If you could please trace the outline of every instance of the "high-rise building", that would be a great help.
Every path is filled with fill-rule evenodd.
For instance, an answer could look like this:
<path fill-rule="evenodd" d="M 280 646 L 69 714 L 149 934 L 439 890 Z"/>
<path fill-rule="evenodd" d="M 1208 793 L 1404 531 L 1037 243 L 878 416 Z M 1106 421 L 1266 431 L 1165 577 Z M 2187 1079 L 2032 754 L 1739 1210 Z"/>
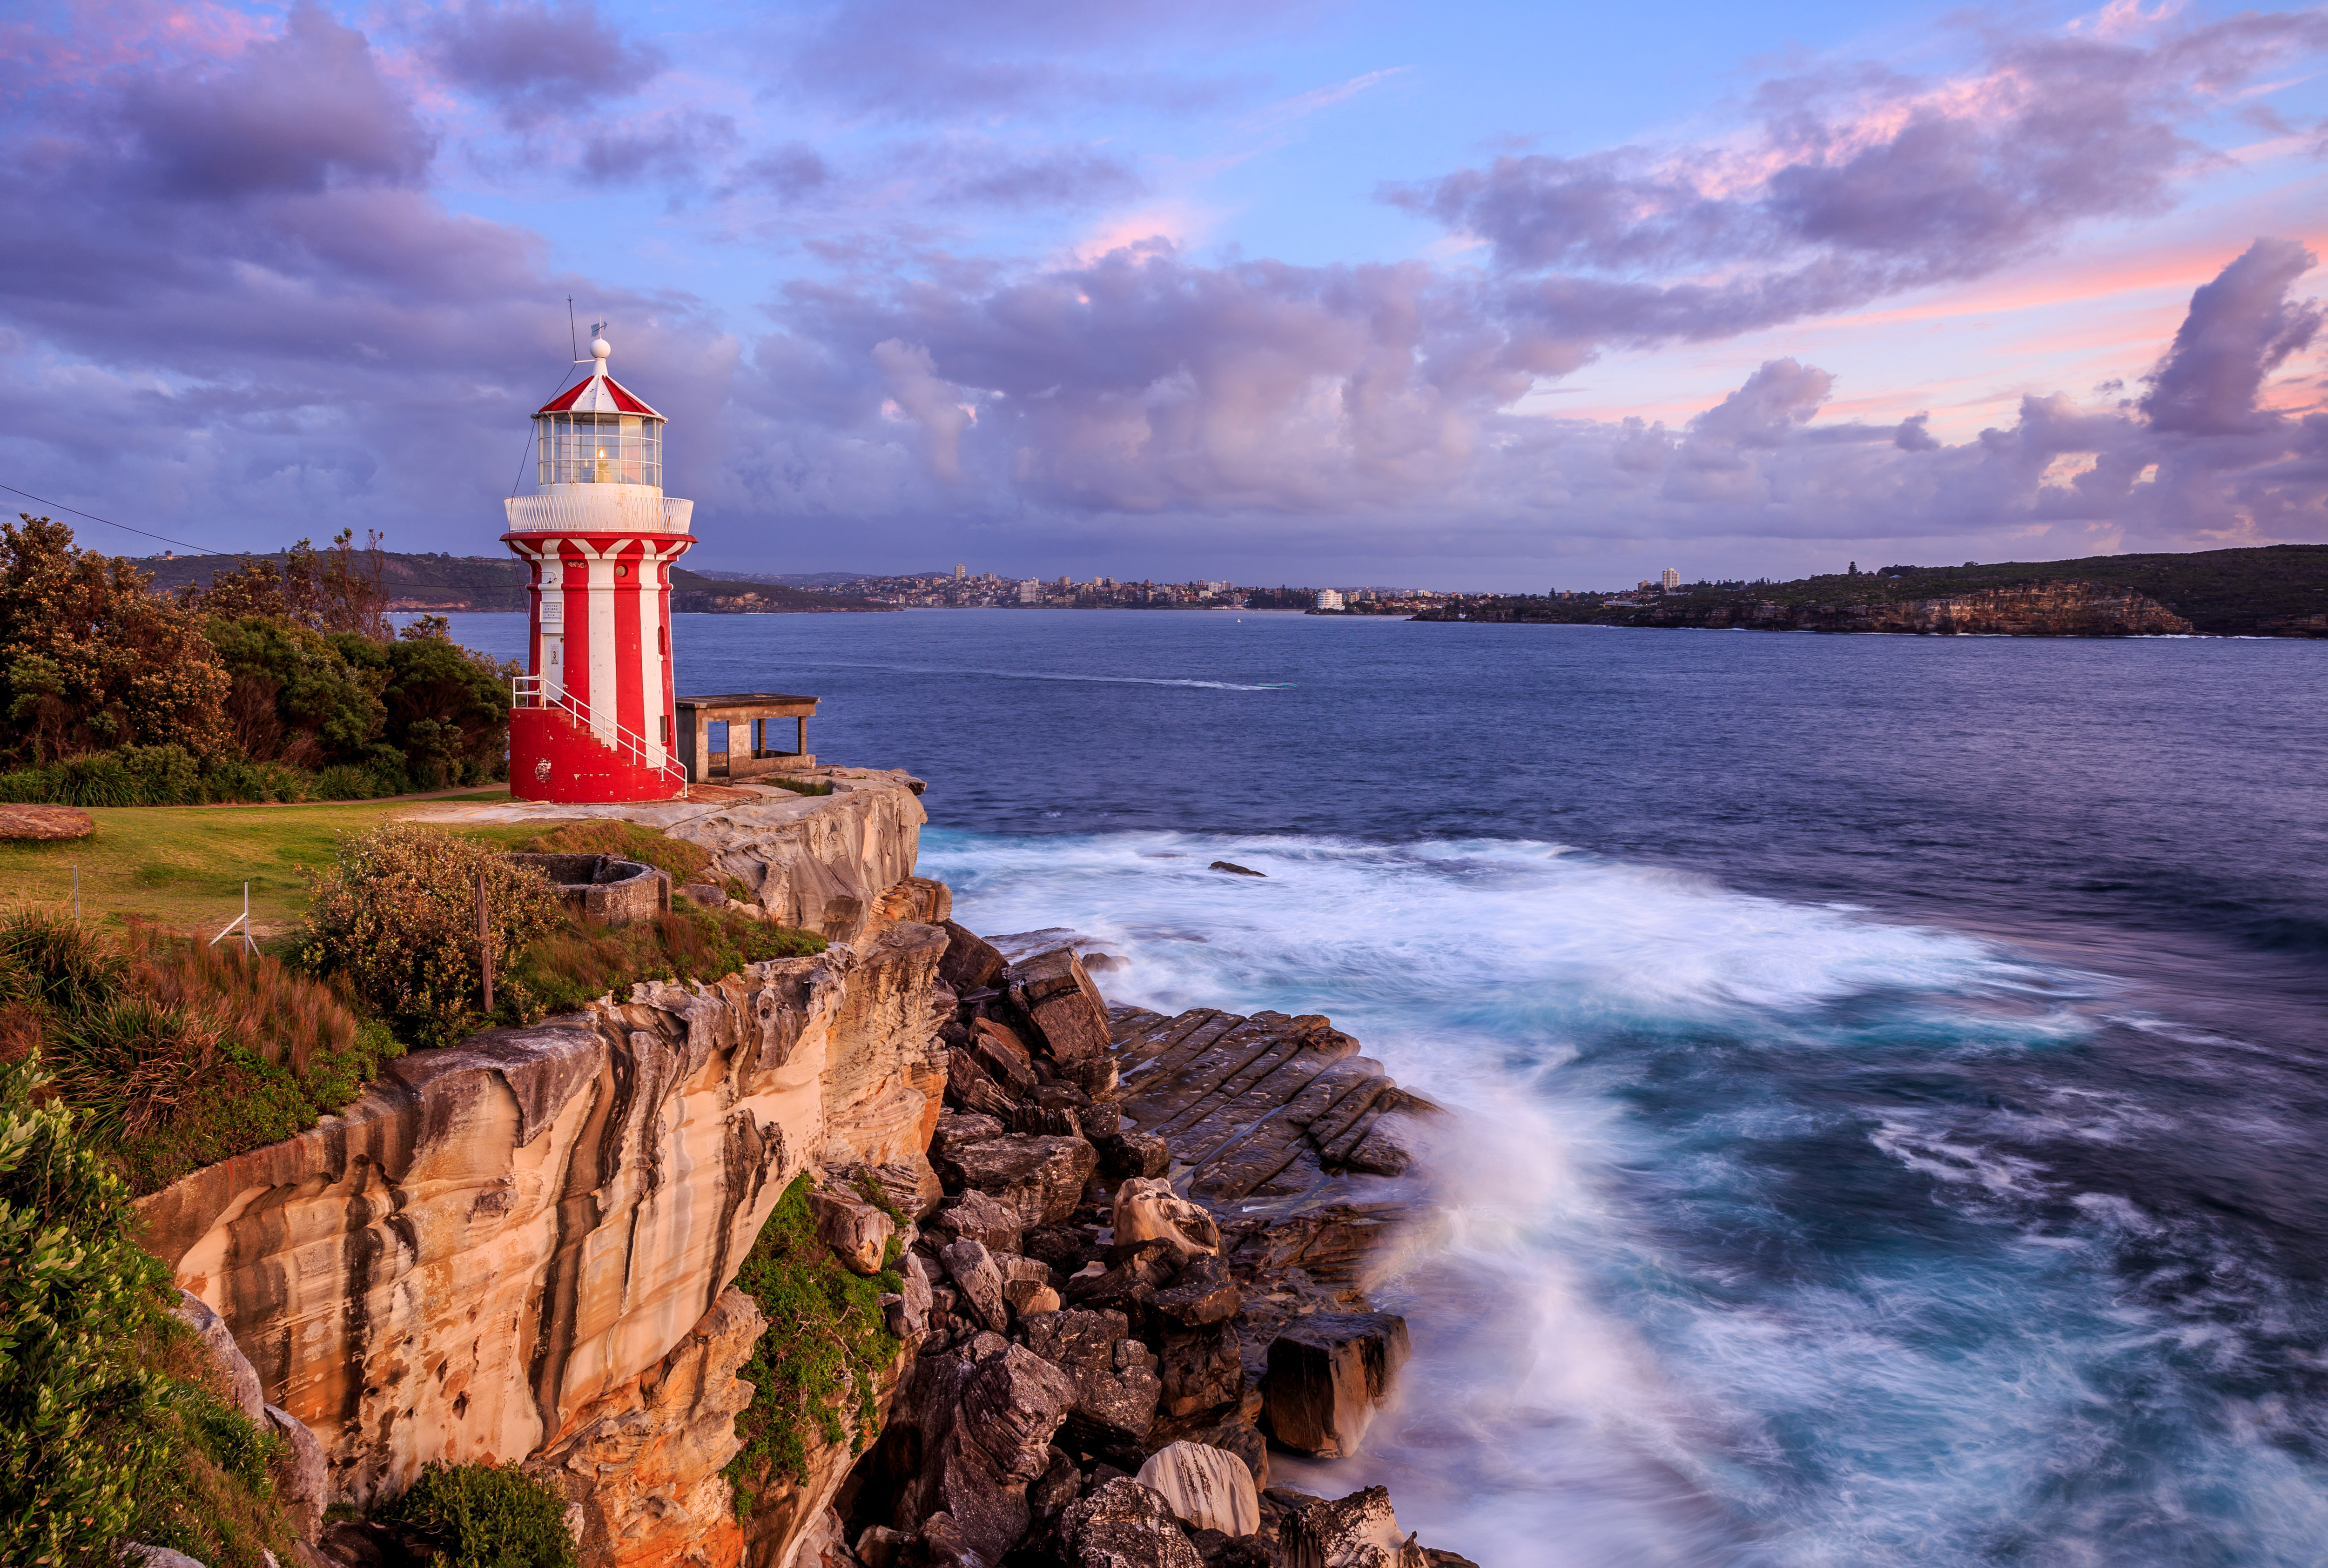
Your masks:
<path fill-rule="evenodd" d="M 1343 594 L 1337 591 L 1329 589 L 1318 592 L 1316 598 L 1316 608 L 1322 611 L 1338 611 L 1345 608 Z"/>
<path fill-rule="evenodd" d="M 965 580 L 967 575 L 965 564 L 957 563 L 953 567 L 953 577 L 957 582 Z"/>
<path fill-rule="evenodd" d="M 1033 579 L 1022 580 L 1018 585 L 1018 600 L 1021 604 L 1036 604 L 1041 602 L 1042 594 L 1040 581 Z"/>
<path fill-rule="evenodd" d="M 1073 586 L 1071 577 L 1064 573 L 1058 580 L 1058 586 L 1062 589 L 1067 589 Z"/>
<path fill-rule="evenodd" d="M 1680 577 L 1676 569 L 1669 567 L 1664 570 L 1661 575 L 1662 586 L 1667 592 L 1676 590 L 1680 585 Z"/>

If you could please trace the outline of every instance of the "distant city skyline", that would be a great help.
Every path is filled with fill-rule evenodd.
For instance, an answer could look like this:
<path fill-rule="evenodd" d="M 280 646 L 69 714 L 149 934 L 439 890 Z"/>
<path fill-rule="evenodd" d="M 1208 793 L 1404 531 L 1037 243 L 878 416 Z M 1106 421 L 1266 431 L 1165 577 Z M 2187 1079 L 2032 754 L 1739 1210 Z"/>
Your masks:
<path fill-rule="evenodd" d="M 30 2 L 0 26 L 12 78 L 0 201 L 0 483 L 164 538 L 229 552 L 378 527 L 395 549 L 490 552 L 537 406 L 572 376 L 569 325 L 605 321 L 616 372 L 669 415 L 666 489 L 692 500 L 702 559 L 763 571 L 895 570 L 977 557 L 1001 571 L 1165 578 L 1195 556 L 1242 580 L 1622 587 L 1681 558 L 1690 576 L 1798 576 L 1843 562 L 2049 558 L 2328 538 L 2328 405 L 2316 257 L 2328 236 L 2328 13 L 2101 5 L 1720 7 L 1688 0 L 1661 20 L 1481 0 L 1455 11 L 1305 4 L 948 6 L 915 0 L 828 6 L 473 0 L 406 5 Z M 124 554 L 147 542 L 74 516 L 85 542 Z"/>

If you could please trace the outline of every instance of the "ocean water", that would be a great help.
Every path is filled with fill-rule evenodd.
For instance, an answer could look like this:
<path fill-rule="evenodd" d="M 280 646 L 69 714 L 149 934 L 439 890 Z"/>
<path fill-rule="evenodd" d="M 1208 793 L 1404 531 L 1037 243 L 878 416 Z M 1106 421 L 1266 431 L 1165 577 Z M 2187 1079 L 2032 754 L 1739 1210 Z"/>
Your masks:
<path fill-rule="evenodd" d="M 1313 1490 L 1388 1481 L 1403 1526 L 1494 1568 L 1644 1564 L 2319 1564 L 2328 1550 L 2328 644 L 2194 639 L 2060 642 L 1440 625 L 1216 612 L 940 612 L 679 620 L 682 686 L 817 693 L 812 746 L 831 760 L 911 768 L 929 781 L 924 869 L 953 883 L 962 919 L 983 931 L 1073 925 L 1130 961 L 1104 979 L 1120 1000 L 1328 1013 L 1403 1080 L 1459 1110 L 1432 1162 L 1443 1222 L 1379 1293 L 1412 1321 L 1417 1356 L 1365 1455 L 1304 1476 Z M 465 641 L 506 654 L 518 622 L 456 617 Z M 1265 881 L 1209 872 L 1216 857 L 1266 872 Z"/>

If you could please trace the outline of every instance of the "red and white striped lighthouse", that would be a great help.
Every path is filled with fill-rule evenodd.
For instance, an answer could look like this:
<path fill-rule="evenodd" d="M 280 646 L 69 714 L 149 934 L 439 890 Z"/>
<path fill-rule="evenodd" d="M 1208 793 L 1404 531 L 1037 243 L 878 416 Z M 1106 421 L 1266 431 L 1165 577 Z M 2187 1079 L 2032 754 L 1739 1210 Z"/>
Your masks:
<path fill-rule="evenodd" d="M 677 798 L 686 793 L 686 773 L 674 754 L 669 602 L 671 565 L 696 542 L 688 530 L 693 503 L 662 493 L 663 416 L 606 374 L 609 345 L 594 324 L 589 374 L 534 414 L 539 456 L 537 493 L 508 499 L 505 545 L 532 566 L 527 676 L 518 679 L 511 723 L 511 790 L 515 798 L 558 802 L 614 802 Z"/>

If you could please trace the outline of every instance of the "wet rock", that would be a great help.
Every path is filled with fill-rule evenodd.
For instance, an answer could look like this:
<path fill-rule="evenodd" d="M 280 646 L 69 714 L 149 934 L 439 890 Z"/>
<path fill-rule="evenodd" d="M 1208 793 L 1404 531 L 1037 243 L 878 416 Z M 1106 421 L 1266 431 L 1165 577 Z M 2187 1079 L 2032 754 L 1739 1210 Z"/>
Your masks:
<path fill-rule="evenodd" d="M 1265 873 L 1227 861 L 1216 861 L 1210 863 L 1208 869 L 1247 877 L 1266 878 Z"/>
<path fill-rule="evenodd" d="M 1284 1447 L 1319 1457 L 1345 1457 L 1356 1451 L 1378 1403 L 1385 1396 L 1410 1349 L 1404 1319 L 1390 1313 L 1319 1313 L 1288 1321 L 1269 1346 L 1263 1390 L 1265 1417 L 1272 1435 Z"/>
<path fill-rule="evenodd" d="M 1240 1338 L 1233 1323 L 1221 1322 L 1193 1329 L 1166 1329 L 1159 1358 L 1161 1389 L 1160 1408 L 1166 1415 L 1182 1418 L 1234 1403 L 1240 1398 L 1244 1385 Z"/>
<path fill-rule="evenodd" d="M 929 1222 L 932 1232 L 946 1240 L 974 1239 L 984 1245 L 990 1253 L 1016 1255 L 1021 1251 L 1022 1229 L 1018 1211 L 985 1192 L 972 1190 L 942 1201 Z"/>
<path fill-rule="evenodd" d="M 1192 1530 L 1212 1530 L 1233 1538 L 1253 1535 L 1261 1526 L 1258 1492 L 1250 1471 L 1241 1458 L 1220 1450 L 1187 1442 L 1178 1442 L 1150 1456 L 1136 1479 L 1162 1497 L 1172 1512 Z"/>
<path fill-rule="evenodd" d="M 817 1236 L 849 1270 L 863 1277 L 881 1273 L 888 1242 L 896 1231 L 895 1222 L 881 1209 L 852 1194 L 813 1189 L 806 1195 Z"/>
<path fill-rule="evenodd" d="M 1130 1478 L 1116 1477 L 1097 1487 L 1063 1513 L 1059 1531 L 1065 1562 L 1075 1568 L 1204 1568 L 1202 1560 L 1184 1534 L 1169 1503 L 1155 1490 Z"/>
<path fill-rule="evenodd" d="M 1113 1231 L 1117 1246 L 1147 1240 L 1166 1240 L 1182 1260 L 1220 1251 L 1220 1235 L 1217 1224 L 1206 1210 L 1173 1192 L 1169 1183 L 1159 1179 L 1134 1178 L 1124 1181 L 1115 1195 L 1112 1215 Z"/>
<path fill-rule="evenodd" d="M 1075 1384 L 1063 1370 L 1037 1355 L 990 1334 L 978 1334 L 959 1349 L 920 1358 L 906 1406 L 922 1433 L 924 1460 L 900 1503 L 899 1527 L 917 1531 L 933 1562 L 956 1568 L 972 1562 L 993 1565 L 1025 1535 L 1031 1518 L 1025 1489 L 1050 1468 L 1051 1440 L 1075 1400 Z"/>
<path fill-rule="evenodd" d="M 950 1150 L 950 1157 L 964 1186 L 986 1192 L 1017 1211 L 1024 1227 L 1060 1223 L 1071 1217 L 1081 1199 L 1084 1188 L 1096 1168 L 1097 1152 L 1081 1138 L 1002 1134 Z"/>
<path fill-rule="evenodd" d="M 1060 1368 L 1072 1380 L 1075 1392 L 1070 1418 L 1078 1433 L 1094 1447 L 1118 1442 L 1138 1442 L 1152 1424 L 1160 1391 L 1153 1351 L 1129 1335 L 1129 1322 L 1121 1312 L 1071 1309 L 1047 1314 L 1029 1314 L 1021 1323 L 1028 1349 Z"/>
<path fill-rule="evenodd" d="M 1131 1178 L 1159 1178 L 1166 1175 L 1170 1167 L 1170 1150 L 1166 1139 L 1154 1134 L 1132 1131 L 1094 1140 L 1101 1152 L 1101 1171 L 1112 1181 L 1120 1182 Z"/>
<path fill-rule="evenodd" d="M 958 1293 L 958 1299 L 985 1327 L 999 1333 L 1008 1328 L 1010 1315 L 1001 1273 L 985 1246 L 975 1239 L 961 1239 L 940 1249 L 939 1256 Z"/>
<path fill-rule="evenodd" d="M 1242 1292 L 1227 1265 L 1216 1255 L 1193 1258 L 1169 1287 L 1159 1289 L 1152 1300 L 1155 1311 L 1182 1325 L 1191 1327 L 1225 1322 L 1236 1315 L 1242 1304 Z"/>
<path fill-rule="evenodd" d="M 1374 1486 L 1331 1502 L 1312 1498 L 1288 1511 L 1280 1523 L 1280 1555 L 1289 1568 L 1429 1568 L 1429 1554 L 1399 1530 L 1386 1489 Z"/>
<path fill-rule="evenodd" d="M 939 977 L 957 994 L 995 987 L 1008 964 L 1000 951 L 971 931 L 949 919 L 940 924 L 947 938 L 947 946 L 939 966 Z"/>

